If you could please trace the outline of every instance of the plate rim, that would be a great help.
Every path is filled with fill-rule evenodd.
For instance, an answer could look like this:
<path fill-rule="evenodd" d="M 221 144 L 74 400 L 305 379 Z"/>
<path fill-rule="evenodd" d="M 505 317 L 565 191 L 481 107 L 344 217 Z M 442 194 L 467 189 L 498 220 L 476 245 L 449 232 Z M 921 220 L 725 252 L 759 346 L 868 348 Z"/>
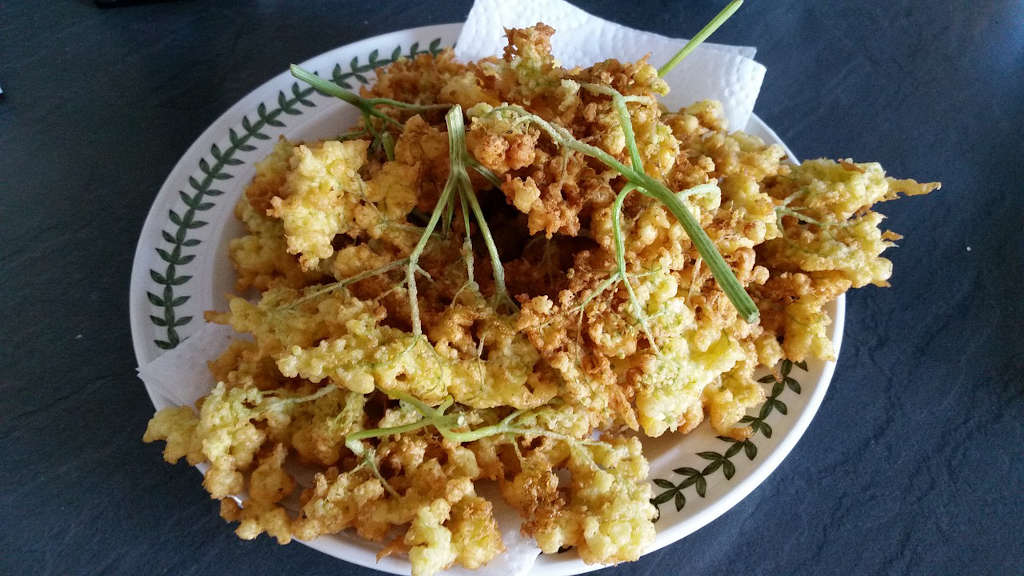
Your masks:
<path fill-rule="evenodd" d="M 150 356 L 146 346 L 148 337 L 143 328 L 146 316 L 145 299 L 148 263 L 153 261 L 153 248 L 147 240 L 147 234 L 154 234 L 167 216 L 160 213 L 164 205 L 161 201 L 195 171 L 194 163 L 204 156 L 203 149 L 215 143 L 242 119 L 257 102 L 261 103 L 291 77 L 286 69 L 262 83 L 237 100 L 207 126 L 183 152 L 154 196 L 140 231 L 133 258 L 128 298 L 128 306 L 133 348 L 139 367 L 158 358 L 165 352 Z M 834 376 L 837 361 L 824 361 L 821 373 L 807 402 L 776 445 L 750 469 L 748 476 L 731 485 L 705 508 L 669 526 L 659 526 L 655 540 L 643 556 L 673 544 L 714 521 L 745 498 L 767 479 L 791 452 L 816 415 Z M 346 532 L 332 537 L 299 542 L 334 558 L 372 569 L 398 574 L 409 574 L 408 560 L 389 557 L 377 561 L 376 555 L 350 541 L 359 539 Z M 394 35 L 435 36 L 456 36 L 464 23 L 455 22 L 395 30 L 364 38 L 323 52 L 307 59 L 300 65 L 316 68 L 313 64 L 341 51 L 352 51 L 383 43 Z M 577 556 L 566 558 L 553 555 L 541 555 L 532 573 L 550 576 L 565 576 L 599 570 L 607 565 L 587 565 Z M 841 349 L 846 309 L 845 294 L 835 300 L 830 335 L 837 359 Z M 752 114 L 745 131 L 753 126 L 781 145 L 789 158 L 795 162 L 797 158 L 777 134 L 757 114 Z M 152 404 L 157 406 L 158 400 L 149 387 L 145 388 Z M 344 545 L 347 553 L 343 558 L 335 552 L 339 544 Z"/>

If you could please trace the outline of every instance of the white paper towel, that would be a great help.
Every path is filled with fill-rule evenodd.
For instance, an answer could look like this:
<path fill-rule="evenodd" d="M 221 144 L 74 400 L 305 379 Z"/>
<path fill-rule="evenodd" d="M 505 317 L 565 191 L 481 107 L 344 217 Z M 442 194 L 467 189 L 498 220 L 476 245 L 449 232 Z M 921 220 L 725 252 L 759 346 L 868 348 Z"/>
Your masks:
<path fill-rule="evenodd" d="M 506 43 L 504 29 L 528 27 L 542 21 L 556 30 L 552 43 L 552 54 L 566 67 L 586 66 L 611 58 L 623 61 L 635 61 L 650 53 L 650 62 L 657 67 L 665 63 L 686 43 L 686 39 L 675 39 L 626 27 L 594 16 L 562 0 L 476 0 L 456 43 L 455 56 L 464 62 L 491 56 L 500 56 Z M 702 99 L 714 99 L 722 102 L 729 129 L 744 129 L 750 117 L 766 70 L 764 66 L 754 61 L 755 48 L 703 43 L 664 77 L 672 91 L 661 101 L 670 109 L 677 109 Z"/>
<path fill-rule="evenodd" d="M 158 409 L 171 405 L 194 405 L 197 400 L 208 393 L 216 383 L 206 363 L 217 358 L 237 335 L 231 327 L 208 323 L 176 347 L 149 363 L 138 368 L 138 374 Z M 165 400 L 166 404 L 162 407 L 160 399 Z"/>

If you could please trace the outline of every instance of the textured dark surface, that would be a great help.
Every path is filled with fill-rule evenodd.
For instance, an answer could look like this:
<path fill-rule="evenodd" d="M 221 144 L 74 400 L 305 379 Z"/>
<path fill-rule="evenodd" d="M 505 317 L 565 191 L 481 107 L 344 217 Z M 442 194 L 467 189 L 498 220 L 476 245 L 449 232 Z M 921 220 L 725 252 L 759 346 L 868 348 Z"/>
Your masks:
<path fill-rule="evenodd" d="M 806 2 L 750 2 L 715 40 L 756 45 L 769 71 L 756 110 L 801 157 L 838 156 L 881 161 L 893 175 L 943 181 L 942 192 L 885 206 L 891 228 L 907 236 L 890 255 L 896 267 L 892 289 L 867 288 L 850 295 L 843 350 L 831 389 L 806 435 L 774 474 L 734 509 L 682 542 L 601 574 L 817 574 L 821 573 L 1018 574 L 1024 570 L 1024 347 L 1021 336 L 1024 252 L 1024 6 L 1019 2 Z M 0 9 L 0 238 L 0 536 L 0 574 L 372 574 L 299 545 L 281 548 L 266 539 L 238 542 L 200 486 L 196 471 L 162 464 L 159 447 L 138 441 L 152 409 L 134 370 L 126 304 L 133 248 L 150 202 L 175 161 L 208 124 L 243 95 L 286 66 L 342 44 L 395 29 L 461 20 L 470 3 L 177 1 L 103 10 L 86 1 L 47 2 L 2 0 Z M 713 14 L 721 3 L 579 1 L 586 9 L 626 24 L 678 36 L 689 35 Z"/>

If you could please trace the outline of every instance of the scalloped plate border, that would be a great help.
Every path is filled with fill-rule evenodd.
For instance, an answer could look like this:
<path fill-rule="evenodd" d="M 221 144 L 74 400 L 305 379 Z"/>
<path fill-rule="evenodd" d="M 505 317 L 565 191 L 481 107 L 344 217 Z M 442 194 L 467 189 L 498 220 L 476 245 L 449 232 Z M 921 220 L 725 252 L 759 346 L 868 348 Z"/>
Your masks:
<path fill-rule="evenodd" d="M 134 352 L 140 365 L 148 363 L 201 327 L 201 312 L 221 304 L 215 288 L 224 285 L 223 271 L 218 272 L 217 261 L 224 261 L 226 240 L 239 230 L 231 218 L 234 202 L 251 177 L 251 164 L 266 155 L 278 135 L 310 128 L 318 116 L 337 112 L 338 104 L 295 84 L 287 70 L 249 93 L 211 124 L 184 153 L 160 189 L 147 216 L 135 251 L 129 298 L 129 309 Z M 689 436 L 653 441 L 650 478 L 663 481 L 654 487 L 655 496 L 672 484 L 672 498 L 661 502 L 657 538 L 648 552 L 670 545 L 713 521 L 749 494 L 774 471 L 803 435 L 823 400 L 835 368 L 835 362 L 811 362 L 795 386 L 777 382 L 767 410 L 756 418 L 757 448 L 726 446 L 704 425 Z M 303 66 L 354 84 L 372 82 L 374 65 L 389 62 L 394 56 L 427 51 L 453 44 L 463 24 L 455 23 L 409 29 L 383 34 L 331 50 L 304 62 Z M 377 547 L 347 532 L 302 543 L 327 554 L 360 565 L 397 574 L 409 574 L 409 562 L 404 558 L 388 557 L 376 562 Z M 584 564 L 575 554 L 542 555 L 532 573 L 539 576 L 566 576 L 603 568 Z M 833 322 L 830 335 L 838 355 L 845 317 L 845 297 L 840 297 L 829 309 Z M 754 115 L 745 131 L 782 146 L 793 161 L 796 157 L 767 125 Z M 171 404 L 167 398 L 146 388 L 156 409 Z M 453 569 L 449 573 L 472 574 L 464 569 Z"/>

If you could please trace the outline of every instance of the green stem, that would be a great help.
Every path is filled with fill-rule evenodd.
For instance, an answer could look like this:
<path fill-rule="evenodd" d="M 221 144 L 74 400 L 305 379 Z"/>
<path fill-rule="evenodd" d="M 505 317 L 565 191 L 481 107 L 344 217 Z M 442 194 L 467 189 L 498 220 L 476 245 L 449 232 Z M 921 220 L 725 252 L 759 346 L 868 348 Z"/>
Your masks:
<path fill-rule="evenodd" d="M 375 107 L 383 105 L 410 111 L 420 112 L 434 110 L 447 110 L 453 105 L 449 104 L 438 104 L 424 105 L 408 103 L 386 98 L 371 98 L 363 100 L 368 104 Z"/>
<path fill-rule="evenodd" d="M 267 403 L 266 410 L 272 410 L 284 406 L 304 403 L 314 401 L 340 389 L 333 385 L 328 385 L 311 394 L 305 396 L 285 397 L 267 397 Z"/>
<path fill-rule="evenodd" d="M 387 492 L 394 498 L 400 498 L 400 496 L 381 473 L 376 461 L 376 454 L 374 449 L 370 449 L 364 453 L 364 461 L 370 468 L 373 473 L 380 481 Z"/>
<path fill-rule="evenodd" d="M 625 260 L 625 253 L 624 240 L 621 228 L 621 211 L 623 203 L 627 195 L 637 187 L 628 183 L 618 194 L 614 202 L 612 215 L 613 235 L 615 246 L 615 254 L 618 276 L 625 286 L 629 299 L 634 310 L 634 314 L 641 326 L 647 339 L 655 353 L 660 354 L 657 344 L 650 331 L 645 312 L 642 308 L 636 296 L 630 281 L 627 276 L 627 270 Z"/>
<path fill-rule="evenodd" d="M 679 198 L 664 186 L 645 175 L 643 179 L 647 180 L 648 185 L 658 185 L 654 187 L 646 188 L 649 194 L 664 204 L 680 222 L 711 271 L 714 278 L 742 318 L 750 324 L 758 320 L 759 312 L 757 307 L 697 220 Z"/>
<path fill-rule="evenodd" d="M 368 135 L 365 127 L 362 129 L 349 131 L 343 133 L 336 137 L 337 140 L 342 141 L 350 140 L 355 139 L 360 139 Z"/>
<path fill-rule="evenodd" d="M 467 200 L 474 217 L 477 222 L 492 265 L 492 273 L 495 283 L 495 300 L 509 304 L 513 303 L 507 292 L 504 276 L 504 269 L 490 230 L 474 192 L 470 190 L 462 194 Z"/>
<path fill-rule="evenodd" d="M 461 443 L 471 442 L 492 436 L 508 434 L 513 434 L 519 436 L 543 436 L 558 439 L 572 443 L 596 444 L 600 442 L 582 440 L 566 435 L 543 429 L 535 428 L 522 428 L 500 424 L 497 424 L 463 432 L 457 432 L 445 427 L 438 427 L 439 431 L 446 439 Z"/>
<path fill-rule="evenodd" d="M 323 94 L 336 97 L 360 109 L 366 114 L 380 118 L 385 121 L 400 127 L 400 123 L 377 109 L 378 106 L 388 106 L 409 111 L 419 112 L 432 110 L 447 109 L 451 105 L 444 104 L 422 105 L 406 103 L 386 98 L 364 98 L 353 92 L 346 90 L 330 80 L 322 78 L 311 72 L 307 71 L 296 65 L 292 64 L 289 69 L 294 77 L 307 83 Z"/>
<path fill-rule="evenodd" d="M 624 96 L 616 90 L 606 85 L 592 84 L 587 83 L 582 85 L 586 89 L 598 93 L 610 96 L 614 107 L 618 115 L 620 123 L 630 155 L 632 165 L 635 170 L 643 172 L 643 168 L 642 161 L 638 149 L 630 117 Z"/>
<path fill-rule="evenodd" d="M 481 164 L 473 157 L 467 154 L 465 161 L 466 165 L 473 169 L 487 180 L 490 184 L 496 188 L 500 188 L 502 183 L 501 179 L 492 171 Z"/>
<path fill-rule="evenodd" d="M 345 436 L 345 446 L 356 455 L 373 458 L 374 448 L 367 448 L 361 441 L 405 433 L 432 426 L 447 440 L 459 443 L 473 442 L 496 435 L 544 436 L 565 441 L 573 447 L 581 445 L 604 445 L 604 442 L 593 440 L 583 440 L 567 435 L 544 429 L 514 426 L 513 422 L 528 412 L 518 410 L 511 413 L 496 424 L 463 431 L 456 431 L 456 428 L 466 427 L 464 413 L 445 414 L 446 410 L 454 404 L 453 398 L 448 396 L 436 409 L 406 393 L 394 391 L 384 391 L 391 397 L 406 403 L 413 407 L 422 417 L 419 421 L 398 426 L 363 430 Z"/>
<path fill-rule="evenodd" d="M 324 285 L 314 291 L 306 293 L 300 298 L 289 304 L 286 308 L 291 308 L 305 302 L 338 289 L 343 288 L 368 278 L 382 274 L 405 265 L 409 259 L 401 259 L 374 269 L 368 270 L 336 282 Z"/>
<path fill-rule="evenodd" d="M 444 415 L 444 411 L 453 404 L 447 397 L 437 409 L 434 408 L 410 394 L 392 390 L 384 390 L 388 396 L 406 403 L 410 405 L 422 415 L 429 418 L 438 418 Z"/>
<path fill-rule="evenodd" d="M 459 193 L 468 204 L 478 226 L 491 261 L 492 272 L 495 283 L 495 301 L 514 305 L 508 295 L 504 277 L 504 269 L 494 240 L 473 188 L 465 166 L 469 164 L 486 177 L 488 170 L 474 161 L 470 163 L 465 141 L 465 130 L 461 106 L 455 104 L 446 116 L 449 139 L 450 173 L 449 182 L 454 180 L 457 184 Z M 470 234 L 468 228 L 465 234 Z"/>
<path fill-rule="evenodd" d="M 467 270 L 467 283 L 475 282 L 474 257 L 470 229 L 469 213 L 465 194 L 459 196 L 463 218 L 464 232 L 463 245 L 462 249 L 463 253 L 463 257 Z"/>
<path fill-rule="evenodd" d="M 412 331 L 415 336 L 419 336 L 423 333 L 419 315 L 418 296 L 415 274 L 418 268 L 418 261 L 424 250 L 446 207 L 451 198 L 453 187 L 449 178 L 449 182 L 444 188 L 424 231 L 407 260 L 406 273 L 406 279 L 410 308 L 410 318 L 412 326 Z"/>
<path fill-rule="evenodd" d="M 345 445 L 351 449 L 349 443 L 356 443 L 368 439 L 392 435 L 396 435 L 420 429 L 432 424 L 431 419 L 425 418 L 415 422 L 403 425 L 385 428 L 378 428 L 358 431 L 350 434 L 345 437 Z"/>
<path fill-rule="evenodd" d="M 390 161 L 394 160 L 395 156 L 395 143 L 393 135 L 389 131 L 384 131 L 380 137 L 380 141 L 383 147 L 387 160 Z"/>
<path fill-rule="evenodd" d="M 672 57 L 668 62 L 658 69 L 658 75 L 663 77 L 691 53 L 697 47 L 709 37 L 742 6 L 743 0 L 733 0 L 693 37 L 685 44 L 683 48 Z"/>
<path fill-rule="evenodd" d="M 289 69 L 294 77 L 307 83 L 323 94 L 336 97 L 358 108 L 366 115 L 377 117 L 401 128 L 400 122 L 376 109 L 372 101 L 364 98 L 339 86 L 331 81 L 320 77 L 293 64 Z"/>

